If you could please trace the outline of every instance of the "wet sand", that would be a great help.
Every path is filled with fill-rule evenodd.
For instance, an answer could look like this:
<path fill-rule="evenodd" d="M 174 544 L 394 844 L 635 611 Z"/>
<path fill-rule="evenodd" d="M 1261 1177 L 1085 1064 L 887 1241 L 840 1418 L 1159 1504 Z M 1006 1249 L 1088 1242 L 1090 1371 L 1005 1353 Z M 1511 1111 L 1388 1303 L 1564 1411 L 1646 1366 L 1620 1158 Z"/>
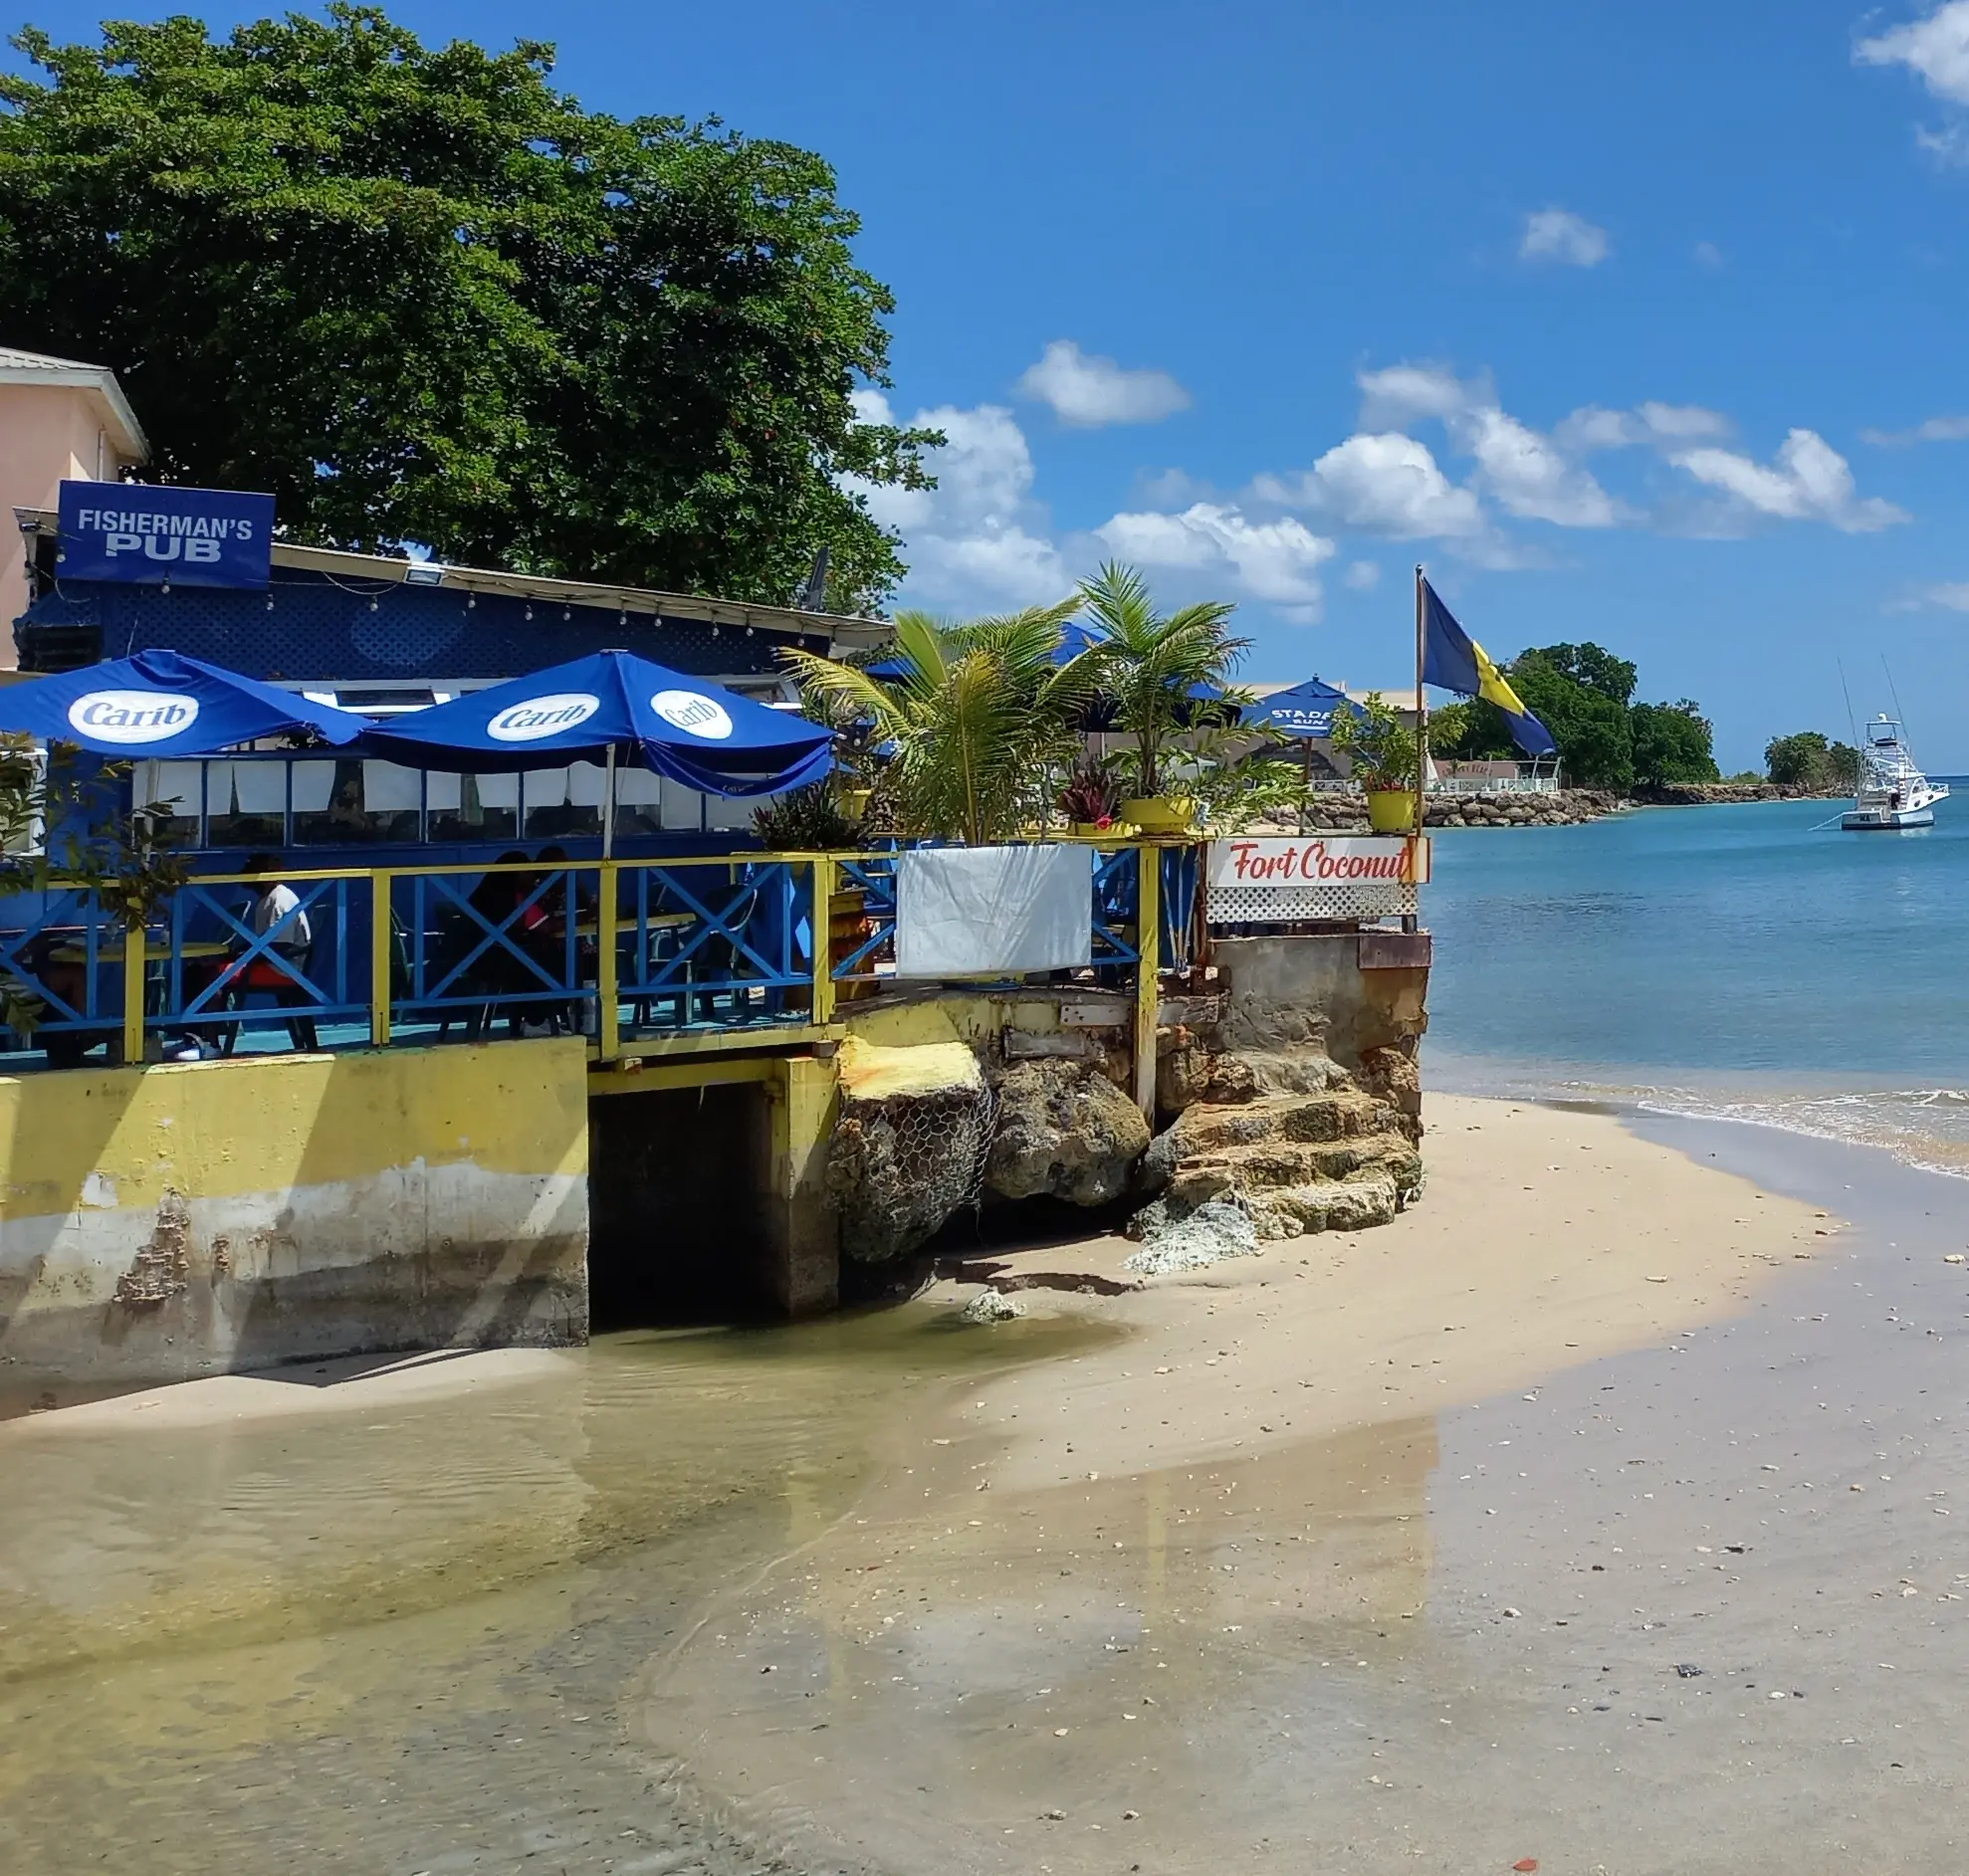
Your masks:
<path fill-rule="evenodd" d="M 752 1338 L 617 1338 L 547 1372 L 447 1381 L 370 1411 L 160 1425 L 158 1408 L 116 1402 L 1 1428 L 0 1644 L 0 1863 L 26 1868 L 228 1868 L 277 1855 L 315 1869 L 819 1870 L 982 1871 L 1543 1868 L 1658 1872 L 1956 1868 L 1969 1563 L 1953 1528 L 1969 1356 L 1966 1187 L 1866 1153 L 1748 1129 L 1646 1121 L 1432 1100 L 1427 1197 L 1387 1232 L 1274 1246 L 1262 1258 L 1118 1298 L 1045 1295 L 1025 1322 L 959 1332 L 942 1297 L 873 1318 Z M 1104 1242 L 1074 1255 L 1101 1271 L 1127 1248 Z"/>

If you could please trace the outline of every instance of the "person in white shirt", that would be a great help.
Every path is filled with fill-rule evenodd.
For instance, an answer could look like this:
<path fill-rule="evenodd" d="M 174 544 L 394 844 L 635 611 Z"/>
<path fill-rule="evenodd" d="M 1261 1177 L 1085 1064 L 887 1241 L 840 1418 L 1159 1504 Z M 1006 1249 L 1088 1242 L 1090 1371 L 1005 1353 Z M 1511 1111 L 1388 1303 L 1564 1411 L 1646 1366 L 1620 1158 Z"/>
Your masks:
<path fill-rule="evenodd" d="M 242 988 L 270 990 L 281 1007 L 305 1007 L 317 999 L 303 982 L 314 940 L 312 926 L 295 890 L 276 879 L 267 878 L 251 910 L 250 927 L 256 937 L 275 934 L 266 953 L 256 954 L 246 965 L 240 980 Z M 314 1052 L 320 1048 L 314 1017 L 299 1015 L 290 1018 L 287 1027 L 297 1051 Z M 281 865 L 276 855 L 260 854 L 248 861 L 245 871 L 256 876 L 271 876 Z"/>

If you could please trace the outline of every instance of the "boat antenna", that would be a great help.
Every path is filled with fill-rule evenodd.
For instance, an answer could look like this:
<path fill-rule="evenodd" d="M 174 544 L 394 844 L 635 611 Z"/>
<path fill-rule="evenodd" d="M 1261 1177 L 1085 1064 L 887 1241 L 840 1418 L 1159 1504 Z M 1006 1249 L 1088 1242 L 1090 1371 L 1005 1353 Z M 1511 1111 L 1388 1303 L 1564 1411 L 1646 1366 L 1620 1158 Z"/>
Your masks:
<path fill-rule="evenodd" d="M 1836 660 L 1836 666 L 1839 672 L 1849 723 L 1849 728 L 1855 747 L 1859 747 L 1860 739 L 1858 734 L 1857 722 L 1853 708 L 1850 692 L 1843 668 L 1843 660 Z"/>
<path fill-rule="evenodd" d="M 1890 669 L 1883 653 L 1880 659 L 1888 682 L 1890 696 L 1895 704 L 1895 712 L 1904 737 L 1907 730 L 1907 722 L 1900 706 Z"/>

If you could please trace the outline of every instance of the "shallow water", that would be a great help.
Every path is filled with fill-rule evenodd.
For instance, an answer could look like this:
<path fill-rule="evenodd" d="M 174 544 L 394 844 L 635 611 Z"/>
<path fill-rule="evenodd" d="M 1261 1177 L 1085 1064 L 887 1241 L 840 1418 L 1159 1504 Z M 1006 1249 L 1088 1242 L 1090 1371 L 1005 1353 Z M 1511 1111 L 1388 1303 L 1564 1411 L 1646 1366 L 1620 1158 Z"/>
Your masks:
<path fill-rule="evenodd" d="M 692 1846 L 718 1870 L 754 1867 L 697 1818 L 687 1831 L 627 1711 L 631 1682 L 720 1582 L 797 1545 L 841 1513 L 915 1411 L 965 1376 L 1102 1341 L 1099 1329 L 1037 1321 L 968 1336 L 927 1310 L 908 1308 L 766 1334 L 609 1337 L 541 1378 L 350 1411 L 323 1384 L 319 1412 L 243 1425 L 81 1432 L 30 1419 L 0 1432 L 0 1867 L 51 1873 L 129 1863 L 157 1871 L 238 1870 L 246 1856 L 305 1854 L 308 1869 L 508 1869 L 538 1850 L 568 1870 L 638 1868 L 632 1849 Z"/>

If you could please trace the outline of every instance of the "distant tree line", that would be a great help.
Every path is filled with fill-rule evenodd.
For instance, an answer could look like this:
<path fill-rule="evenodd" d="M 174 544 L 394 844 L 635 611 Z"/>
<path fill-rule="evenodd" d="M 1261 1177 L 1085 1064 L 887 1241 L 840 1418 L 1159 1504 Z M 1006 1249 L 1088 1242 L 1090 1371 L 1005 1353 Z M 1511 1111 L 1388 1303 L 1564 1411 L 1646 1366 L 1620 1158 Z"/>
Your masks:
<path fill-rule="evenodd" d="M 1811 730 L 1774 738 L 1765 750 L 1767 772 L 1771 781 L 1813 790 L 1846 794 L 1858 791 L 1860 765 L 1860 751 L 1851 744 L 1831 740 L 1821 731 Z"/>
<path fill-rule="evenodd" d="M 1505 668 L 1511 684 L 1531 712 L 1548 728 L 1558 745 L 1562 773 L 1571 784 L 1627 793 L 1671 784 L 1718 780 L 1711 726 L 1693 700 L 1635 704 L 1637 666 L 1590 642 L 1526 650 Z M 1519 754 L 1502 713 L 1484 701 L 1476 700 L 1431 713 L 1429 740 L 1432 754 L 1445 759 L 1495 759 Z"/>

